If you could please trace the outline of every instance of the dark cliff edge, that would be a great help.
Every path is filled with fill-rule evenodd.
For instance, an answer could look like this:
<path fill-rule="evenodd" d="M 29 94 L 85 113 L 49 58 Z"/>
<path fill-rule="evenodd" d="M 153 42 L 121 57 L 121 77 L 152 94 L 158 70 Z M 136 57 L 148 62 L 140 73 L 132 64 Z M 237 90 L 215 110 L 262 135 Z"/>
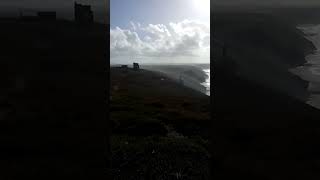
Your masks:
<path fill-rule="evenodd" d="M 295 27 L 295 25 L 268 15 L 251 13 L 218 13 L 213 15 L 214 31 L 214 38 L 226 44 L 227 52 L 227 56 L 233 59 L 237 68 L 237 73 L 244 78 L 258 83 L 264 86 L 280 91 L 306 102 L 309 95 L 306 88 L 308 83 L 297 76 L 292 74 L 289 69 L 302 65 L 306 63 L 305 56 L 311 53 L 316 49 L 313 43 L 305 38 L 303 33 Z M 219 59 L 220 51 L 219 47 L 214 48 L 213 58 Z"/>
<path fill-rule="evenodd" d="M 105 125 L 103 119 L 107 118 L 105 114 L 105 87 L 107 76 L 105 72 L 106 63 L 107 35 L 108 26 L 100 24 L 92 24 L 92 26 L 80 26 L 71 21 L 59 20 L 46 22 L 38 20 L 32 21 L 26 21 L 8 18 L 0 20 L 1 58 L 1 88 L 0 92 L 1 100 L 1 119 L 0 123 L 1 153 L 1 178 L 6 179 L 15 179 L 19 177 L 42 177 L 46 179 L 68 178 L 85 179 L 94 179 L 98 177 L 103 177 L 103 170 L 105 163 L 103 158 Z"/>
<path fill-rule="evenodd" d="M 320 167 L 318 163 L 320 145 L 318 139 L 320 138 L 319 123 L 320 111 L 301 100 L 301 92 L 304 92 L 304 82 L 284 71 L 288 69 L 305 63 L 304 55 L 315 49 L 312 43 L 304 39 L 300 32 L 296 31 L 294 27 L 281 24 L 274 25 L 277 21 L 267 21 L 259 16 L 240 16 L 224 17 L 225 20 L 217 19 L 215 38 L 221 38 L 226 41 L 231 49 L 225 58 L 214 56 L 212 62 L 215 75 L 212 79 L 213 89 L 212 103 L 213 113 L 212 118 L 213 122 L 212 141 L 216 143 L 211 146 L 214 157 L 212 163 L 215 177 L 219 179 L 233 179 L 237 178 L 252 179 L 298 179 L 308 179 L 319 178 Z M 289 90 L 293 88 L 301 88 L 294 93 Z M 281 83 L 289 81 L 290 83 L 282 87 Z"/>

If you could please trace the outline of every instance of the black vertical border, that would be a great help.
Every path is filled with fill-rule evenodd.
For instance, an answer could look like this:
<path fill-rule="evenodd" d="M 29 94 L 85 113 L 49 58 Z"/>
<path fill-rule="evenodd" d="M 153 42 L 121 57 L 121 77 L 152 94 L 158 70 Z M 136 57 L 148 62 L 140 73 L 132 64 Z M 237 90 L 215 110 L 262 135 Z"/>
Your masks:
<path fill-rule="evenodd" d="M 105 148 L 106 148 L 104 152 L 105 160 L 106 164 L 105 173 L 108 178 L 109 171 L 111 167 L 111 146 L 110 141 L 111 131 L 111 127 L 109 119 L 109 113 L 110 93 L 110 0 L 104 0 L 105 6 L 105 24 L 106 34 L 105 32 L 106 38 L 105 36 L 106 42 L 106 49 L 105 54 L 106 60 L 104 69 L 105 75 L 104 83 L 105 85 L 105 101 L 104 106 L 105 114 L 104 123 L 105 131 L 104 129 Z"/>
<path fill-rule="evenodd" d="M 210 119 L 212 131 L 210 139 L 210 143 L 211 145 L 209 150 L 211 155 L 210 160 L 211 179 L 215 176 L 216 172 L 215 163 L 215 151 L 214 153 L 215 145 L 215 130 L 217 129 L 214 116 L 215 117 L 216 117 L 215 113 L 216 105 L 215 98 L 214 98 L 216 94 L 214 88 L 217 85 L 213 82 L 216 77 L 216 73 L 214 71 L 215 66 L 214 65 L 213 53 L 214 45 L 214 18 L 213 20 L 214 14 L 214 8 L 213 1 L 210 0 Z"/>

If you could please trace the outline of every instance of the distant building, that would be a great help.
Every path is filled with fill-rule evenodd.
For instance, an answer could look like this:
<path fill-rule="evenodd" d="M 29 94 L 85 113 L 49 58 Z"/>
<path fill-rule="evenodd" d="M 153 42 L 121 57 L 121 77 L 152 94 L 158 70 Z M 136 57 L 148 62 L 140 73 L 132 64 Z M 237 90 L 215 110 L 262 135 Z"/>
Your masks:
<path fill-rule="evenodd" d="M 37 14 L 39 19 L 41 20 L 48 21 L 55 21 L 56 19 L 56 12 L 52 11 L 46 11 L 48 12 L 43 11 L 42 12 L 38 12 Z"/>
<path fill-rule="evenodd" d="M 93 16 L 93 12 L 90 5 L 82 5 L 75 2 L 74 7 L 75 22 L 79 23 L 80 24 L 89 24 L 93 23 L 94 19 Z"/>
<path fill-rule="evenodd" d="M 139 70 L 140 68 L 138 63 L 133 63 L 133 69 L 135 70 Z"/>

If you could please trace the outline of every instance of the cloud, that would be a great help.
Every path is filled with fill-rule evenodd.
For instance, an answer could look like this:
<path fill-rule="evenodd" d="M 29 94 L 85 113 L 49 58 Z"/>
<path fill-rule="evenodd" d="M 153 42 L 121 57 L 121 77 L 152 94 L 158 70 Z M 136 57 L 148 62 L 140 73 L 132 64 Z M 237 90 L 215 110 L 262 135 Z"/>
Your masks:
<path fill-rule="evenodd" d="M 122 29 L 118 27 L 110 29 L 110 39 L 111 55 L 112 57 L 121 56 L 133 56 L 156 57 L 209 57 L 210 51 L 210 29 L 208 24 L 189 20 L 185 20 L 180 22 L 174 23 L 172 22 L 167 25 L 161 24 L 149 24 L 144 26 L 139 23 L 130 22 L 131 28 L 129 29 Z"/>

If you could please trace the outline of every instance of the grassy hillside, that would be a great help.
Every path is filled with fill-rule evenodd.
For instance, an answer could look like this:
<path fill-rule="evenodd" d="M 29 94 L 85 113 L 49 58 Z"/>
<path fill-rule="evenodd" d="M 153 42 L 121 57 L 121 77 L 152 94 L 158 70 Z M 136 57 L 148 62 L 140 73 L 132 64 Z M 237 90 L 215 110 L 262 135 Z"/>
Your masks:
<path fill-rule="evenodd" d="M 150 179 L 157 177 L 165 179 L 174 179 L 176 175 L 181 175 L 186 179 L 208 179 L 209 173 L 209 130 L 210 119 L 209 112 L 209 97 L 192 89 L 186 87 L 164 74 L 145 70 L 135 71 L 131 69 L 126 71 L 119 68 L 111 68 L 111 102 L 110 106 L 111 120 L 113 124 L 112 149 L 113 155 L 112 159 L 113 169 L 112 174 L 114 177 L 123 178 L 133 177 L 137 179 Z"/>

